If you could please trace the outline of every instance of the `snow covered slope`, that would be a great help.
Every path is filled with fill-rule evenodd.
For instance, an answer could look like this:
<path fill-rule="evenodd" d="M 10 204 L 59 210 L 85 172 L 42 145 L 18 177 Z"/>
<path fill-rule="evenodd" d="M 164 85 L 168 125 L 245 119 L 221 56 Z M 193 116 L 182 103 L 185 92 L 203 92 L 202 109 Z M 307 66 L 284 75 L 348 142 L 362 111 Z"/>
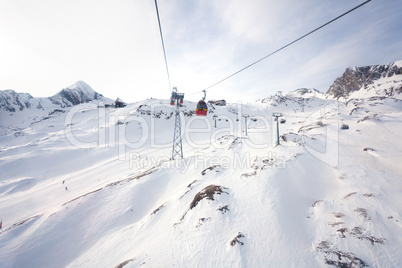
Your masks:
<path fill-rule="evenodd" d="M 309 111 L 314 111 L 320 106 L 324 106 L 333 102 L 332 100 L 328 101 L 323 93 L 315 89 L 302 88 L 286 93 L 279 93 L 273 96 L 268 97 L 257 101 L 257 103 L 261 103 L 266 105 L 273 106 L 277 112 L 288 112 L 293 110 L 294 112 Z"/>
<path fill-rule="evenodd" d="M 309 93 L 302 90 L 247 105 L 233 104 L 223 107 L 210 107 L 207 117 L 196 117 L 193 111 L 195 103 L 184 101 L 182 120 L 184 160 L 171 160 L 174 119 L 174 111 L 168 100 L 147 100 L 131 104 L 123 108 L 98 108 L 96 104 L 87 103 L 52 111 L 34 110 L 45 114 L 19 112 L 2 114 L 0 140 L 0 217 L 4 224 L 0 238 L 0 267 L 287 267 L 397 267 L 401 265 L 402 227 L 401 135 L 402 100 L 394 97 L 368 97 L 341 102 L 325 98 L 313 91 Z M 283 112 L 286 122 L 279 125 L 281 145 L 276 146 L 276 123 L 272 118 L 272 112 Z M 247 137 L 244 130 L 244 114 L 249 115 Z M 349 126 L 349 130 L 339 130 L 342 122 Z M 215 129 L 214 115 L 218 116 Z"/>

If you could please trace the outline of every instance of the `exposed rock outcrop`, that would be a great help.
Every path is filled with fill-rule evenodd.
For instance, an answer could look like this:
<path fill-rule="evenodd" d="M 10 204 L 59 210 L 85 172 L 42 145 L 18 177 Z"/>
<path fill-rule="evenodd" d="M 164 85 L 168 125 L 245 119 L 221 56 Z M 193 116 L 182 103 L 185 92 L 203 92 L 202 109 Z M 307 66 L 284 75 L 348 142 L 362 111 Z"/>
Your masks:
<path fill-rule="evenodd" d="M 327 95 L 331 96 L 336 99 L 343 97 L 347 97 L 353 92 L 368 88 L 371 85 L 375 84 L 376 81 L 384 78 L 402 75 L 402 61 L 384 65 L 378 65 L 359 67 L 347 68 L 341 77 L 337 78 L 326 93 Z M 401 85 L 397 85 L 396 88 L 392 85 L 389 86 L 392 87 L 392 94 L 399 93 L 402 89 Z"/>

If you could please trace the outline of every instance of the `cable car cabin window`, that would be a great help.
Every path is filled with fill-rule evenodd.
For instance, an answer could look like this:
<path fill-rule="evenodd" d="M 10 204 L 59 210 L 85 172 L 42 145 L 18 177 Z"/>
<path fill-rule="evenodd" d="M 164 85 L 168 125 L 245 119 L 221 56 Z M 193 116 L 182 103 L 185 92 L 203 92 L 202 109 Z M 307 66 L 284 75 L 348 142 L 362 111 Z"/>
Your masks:
<path fill-rule="evenodd" d="M 203 101 L 199 101 L 196 108 L 196 115 L 201 116 L 206 116 L 207 112 L 207 104 Z"/>
<path fill-rule="evenodd" d="M 200 101 L 197 106 L 197 109 L 200 110 L 207 110 L 207 106 L 205 102 L 204 101 Z"/>

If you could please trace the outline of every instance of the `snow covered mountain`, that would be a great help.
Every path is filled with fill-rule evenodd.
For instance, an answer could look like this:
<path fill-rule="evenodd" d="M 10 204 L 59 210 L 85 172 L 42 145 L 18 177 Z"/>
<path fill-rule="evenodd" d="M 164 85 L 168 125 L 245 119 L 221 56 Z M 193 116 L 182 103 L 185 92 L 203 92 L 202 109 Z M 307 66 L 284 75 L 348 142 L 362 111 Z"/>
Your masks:
<path fill-rule="evenodd" d="M 393 96 L 362 97 L 340 102 L 308 88 L 270 97 L 255 103 L 210 107 L 207 117 L 196 117 L 194 113 L 195 103 L 185 101 L 181 111 L 184 159 L 171 160 L 174 121 L 174 111 L 168 100 L 152 99 L 130 104 L 123 108 L 100 108 L 91 102 L 58 109 L 31 109 L 1 114 L 0 129 L 0 219 L 3 223 L 0 239 L 0 267 L 269 267 L 397 267 L 401 265 L 402 227 L 401 134 L 402 100 Z M 272 112 L 282 112 L 286 122 L 279 125 L 280 145 L 276 146 L 276 123 L 272 117 Z M 340 130 L 341 123 L 349 125 L 349 130 Z M 244 117 L 248 116 L 246 136 Z"/>
<path fill-rule="evenodd" d="M 69 107 L 83 103 L 87 103 L 93 101 L 113 102 L 113 101 L 94 91 L 89 85 L 82 81 L 79 81 L 48 98 L 35 98 L 27 93 L 18 93 L 13 90 L 6 90 L 0 91 L 0 110 L 4 110 L 10 112 L 20 111 L 31 108 L 42 109 L 45 107 L 62 108 Z"/>
<path fill-rule="evenodd" d="M 3 90 L 5 91 L 0 91 L 0 109 L 3 109 L 10 112 L 16 112 L 14 111 L 30 108 L 31 106 L 30 100 L 33 98 L 30 94 L 26 93 L 17 93 L 13 90 Z"/>
<path fill-rule="evenodd" d="M 258 103 L 269 105 L 275 107 L 278 112 L 286 111 L 288 112 L 291 108 L 295 112 L 299 111 L 303 111 L 313 107 L 315 109 L 320 106 L 322 106 L 330 102 L 325 99 L 325 95 L 321 92 L 315 89 L 302 88 L 289 92 L 285 93 L 279 92 L 275 95 L 256 101 Z"/>
<path fill-rule="evenodd" d="M 49 98 L 53 103 L 61 105 L 63 107 L 69 107 L 83 103 L 85 103 L 96 100 L 99 101 L 106 101 L 113 102 L 109 99 L 106 99 L 103 95 L 96 92 L 92 89 L 89 85 L 82 81 L 78 81 L 72 85 L 62 90 L 53 96 Z"/>
<path fill-rule="evenodd" d="M 335 80 L 334 84 L 330 86 L 330 87 L 326 94 L 336 99 L 343 98 L 351 98 L 359 96 L 359 90 L 366 97 L 370 96 L 381 95 L 392 96 L 402 93 L 402 61 L 398 61 L 390 64 L 359 67 L 347 68 L 343 75 Z"/>

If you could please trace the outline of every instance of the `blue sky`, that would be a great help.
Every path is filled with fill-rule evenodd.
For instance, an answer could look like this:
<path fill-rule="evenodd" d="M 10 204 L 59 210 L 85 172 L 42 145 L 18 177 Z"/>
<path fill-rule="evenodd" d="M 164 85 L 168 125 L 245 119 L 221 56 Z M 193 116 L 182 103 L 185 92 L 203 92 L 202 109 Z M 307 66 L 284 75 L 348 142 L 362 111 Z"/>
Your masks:
<path fill-rule="evenodd" d="M 170 94 L 153 0 L 35 0 L 1 0 L 0 5 L 0 90 L 13 89 L 19 92 L 28 92 L 37 97 L 50 96 L 79 80 L 85 81 L 95 90 L 110 98 L 120 97 L 128 103 L 148 98 L 169 98 Z M 262 0 L 161 0 L 158 2 L 172 85 L 185 93 L 187 99 L 194 100 L 201 98 L 202 94 L 193 94 L 211 85 L 350 9 L 365 1 L 343 0 L 284 0 L 280 1 Z M 278 91 L 288 92 L 303 87 L 314 88 L 325 92 L 337 77 L 341 75 L 347 67 L 387 63 L 402 60 L 402 0 L 373 1 L 293 45 L 209 90 L 206 98 L 251 101 L 271 95 Z"/>

